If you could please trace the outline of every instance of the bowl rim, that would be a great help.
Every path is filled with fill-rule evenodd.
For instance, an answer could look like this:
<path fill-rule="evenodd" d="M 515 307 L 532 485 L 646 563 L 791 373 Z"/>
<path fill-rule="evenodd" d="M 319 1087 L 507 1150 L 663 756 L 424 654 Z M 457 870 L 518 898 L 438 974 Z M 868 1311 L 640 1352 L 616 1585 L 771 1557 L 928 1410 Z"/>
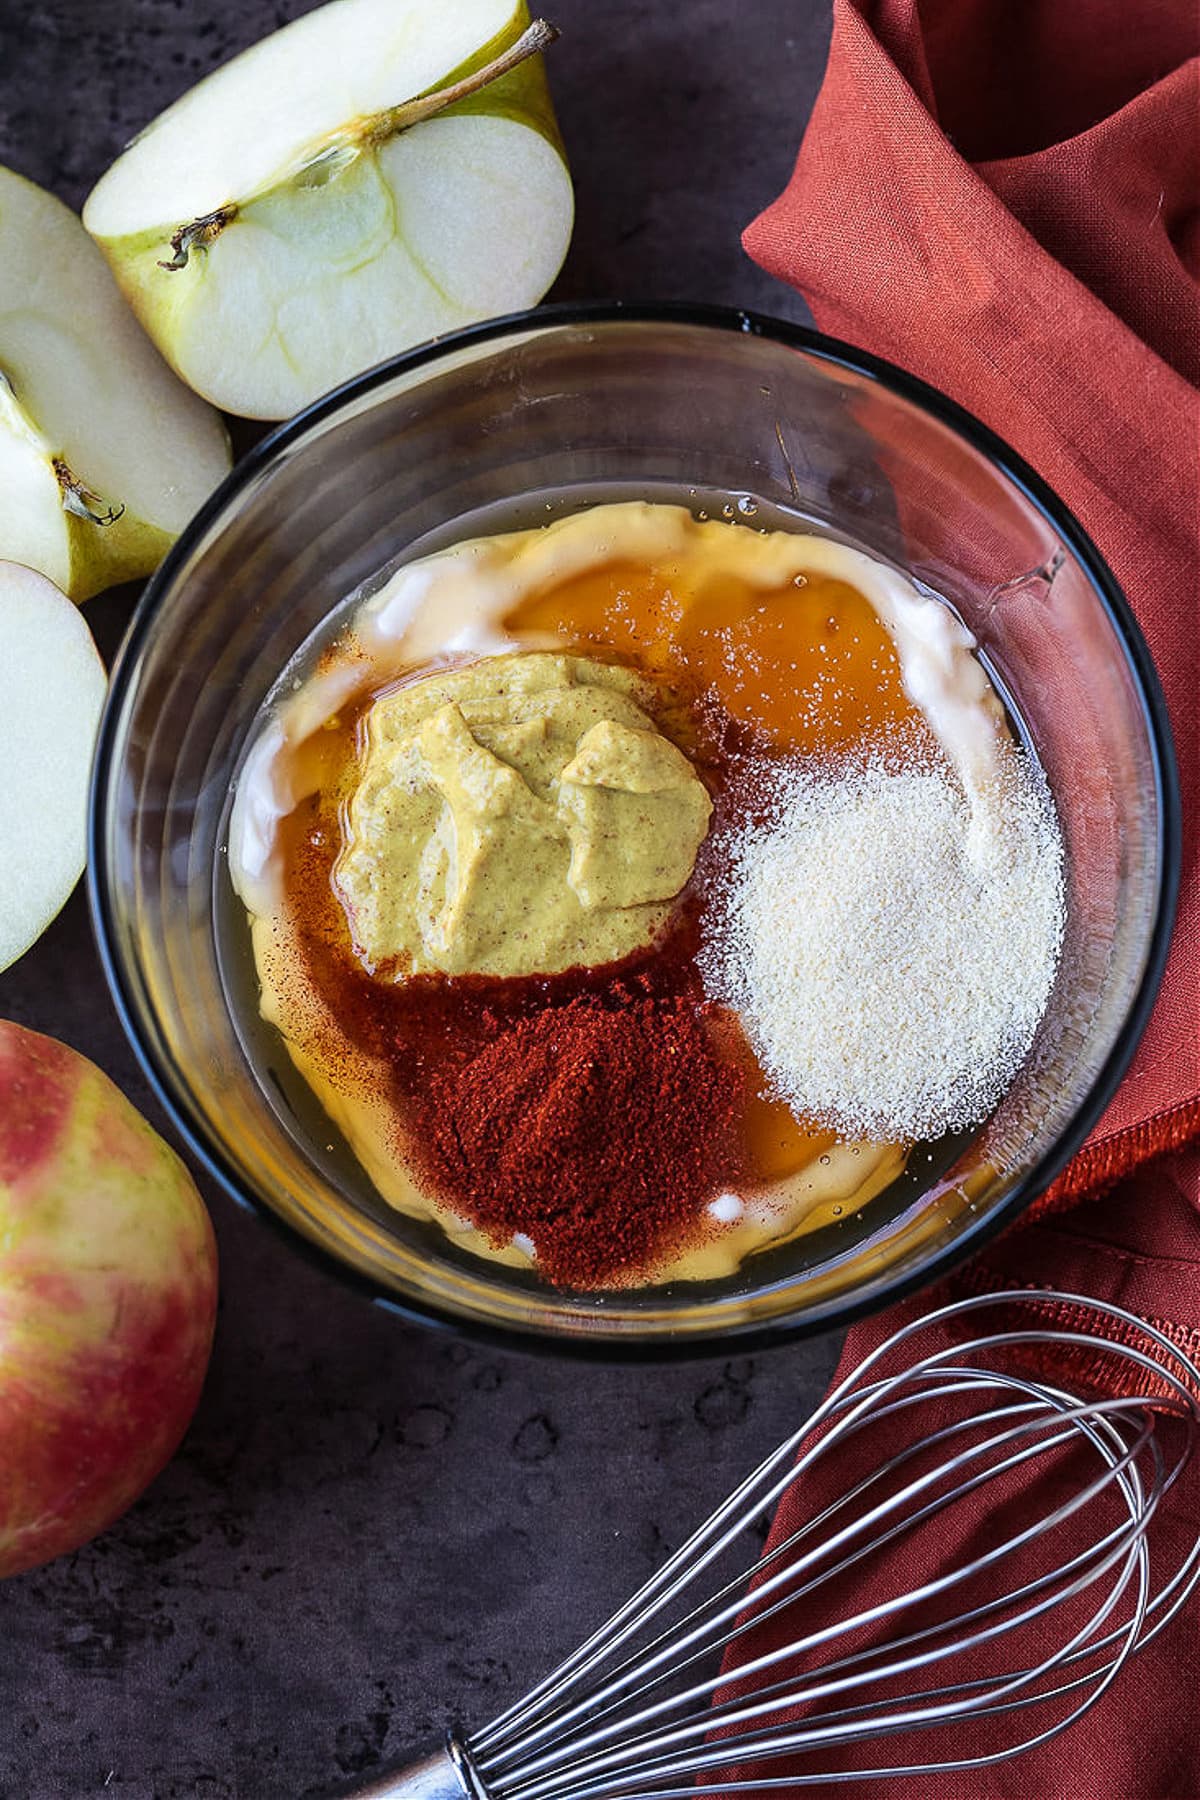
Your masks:
<path fill-rule="evenodd" d="M 500 1347 L 612 1363 L 677 1361 L 716 1355 L 732 1344 L 753 1352 L 838 1329 L 927 1289 L 979 1252 L 1041 1195 L 1085 1142 L 1122 1080 L 1145 1030 L 1165 969 L 1180 884 L 1182 819 L 1178 772 L 1165 697 L 1146 640 L 1121 587 L 1086 530 L 1047 482 L 992 429 L 936 387 L 879 356 L 807 326 L 749 310 L 713 304 L 609 300 L 552 303 L 504 315 L 428 340 L 346 381 L 266 433 L 237 463 L 192 517 L 145 586 L 115 657 L 93 757 L 87 824 L 87 894 L 99 956 L 117 1014 L 147 1082 L 189 1151 L 233 1201 L 275 1230 L 314 1263 L 408 1323 L 449 1330 Z M 757 1326 L 722 1325 L 681 1336 L 666 1328 L 620 1337 L 592 1331 L 569 1334 L 553 1326 L 510 1327 L 398 1295 L 315 1242 L 248 1189 L 231 1167 L 188 1095 L 156 1061 L 125 978 L 111 911 L 105 836 L 115 771 L 111 747 L 141 652 L 182 564 L 235 500 L 301 437 L 348 406 L 356 405 L 395 378 L 470 348 L 524 332 L 621 323 L 681 325 L 762 337 L 873 382 L 933 416 L 995 465 L 1070 548 L 1091 582 L 1126 659 L 1147 723 L 1157 802 L 1157 843 L 1160 871 L 1156 910 L 1139 984 L 1115 1042 L 1065 1131 L 998 1205 L 966 1226 L 916 1270 L 896 1276 L 867 1297 L 846 1296 L 802 1318 L 786 1316 Z"/>

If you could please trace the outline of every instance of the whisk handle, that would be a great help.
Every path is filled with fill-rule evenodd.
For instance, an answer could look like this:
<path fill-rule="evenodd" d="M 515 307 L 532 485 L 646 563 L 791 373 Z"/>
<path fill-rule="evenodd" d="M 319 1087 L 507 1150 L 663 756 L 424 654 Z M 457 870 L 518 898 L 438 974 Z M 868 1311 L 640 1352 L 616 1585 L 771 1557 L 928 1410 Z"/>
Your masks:
<path fill-rule="evenodd" d="M 372 1778 L 367 1784 L 339 1792 L 338 1800 L 491 1800 L 464 1745 L 455 1735 L 448 1734 L 444 1746 L 417 1761 L 393 1768 Z"/>

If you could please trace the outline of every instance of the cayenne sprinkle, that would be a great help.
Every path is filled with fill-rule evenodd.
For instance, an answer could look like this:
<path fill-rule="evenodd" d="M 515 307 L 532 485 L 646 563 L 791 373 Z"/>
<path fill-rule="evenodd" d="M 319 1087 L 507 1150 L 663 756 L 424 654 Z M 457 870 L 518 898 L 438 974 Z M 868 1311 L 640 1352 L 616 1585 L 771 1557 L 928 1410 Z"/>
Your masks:
<path fill-rule="evenodd" d="M 618 1284 L 677 1254 L 705 1229 L 704 1203 L 730 1178 L 743 1081 L 740 1071 L 720 1056 L 707 1010 L 689 996 L 651 996 L 618 982 L 602 993 L 587 993 L 504 1026 L 466 1065 L 434 1075 L 429 1094 L 423 1170 L 448 1205 L 467 1216 L 496 1244 L 523 1233 L 534 1242 L 539 1270 L 553 1282 L 582 1289 Z"/>

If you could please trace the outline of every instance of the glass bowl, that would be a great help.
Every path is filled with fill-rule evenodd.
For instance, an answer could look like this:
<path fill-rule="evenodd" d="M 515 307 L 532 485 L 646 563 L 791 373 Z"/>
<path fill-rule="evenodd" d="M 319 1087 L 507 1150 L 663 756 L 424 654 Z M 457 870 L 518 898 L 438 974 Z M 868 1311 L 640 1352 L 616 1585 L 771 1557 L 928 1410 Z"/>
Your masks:
<path fill-rule="evenodd" d="M 239 1201 L 278 1221 L 397 1311 L 565 1347 L 645 1355 L 834 1326 L 929 1282 L 975 1250 L 1049 1184 L 1095 1123 L 1130 1059 L 1161 976 L 1178 874 L 1178 801 L 1165 710 L 1147 650 L 1118 587 L 1086 535 L 1048 488 L 999 439 L 940 394 L 884 362 L 812 332 L 737 312 L 609 305 L 544 309 L 460 333 L 366 373 L 274 432 L 246 457 L 189 526 L 145 591 L 115 668 L 99 743 L 92 799 L 89 883 L 96 930 L 117 1007 L 150 1078 L 191 1148 Z M 559 508 L 606 497 L 687 497 L 710 512 L 778 508 L 901 566 L 950 600 L 976 635 L 993 677 L 1025 723 L 1057 804 L 1069 854 L 1069 919 L 1061 974 L 1032 1054 L 994 1117 L 940 1169 L 913 1171 L 860 1213 L 756 1256 L 722 1282 L 581 1295 L 553 1291 L 532 1272 L 469 1256 L 434 1224 L 389 1211 L 343 1151 L 279 1046 L 264 1038 L 229 897 L 223 842 L 231 789 L 255 712 L 293 654 L 335 604 L 386 566 L 471 531 L 467 516 L 505 505 L 510 523 L 544 518 L 547 489 Z"/>

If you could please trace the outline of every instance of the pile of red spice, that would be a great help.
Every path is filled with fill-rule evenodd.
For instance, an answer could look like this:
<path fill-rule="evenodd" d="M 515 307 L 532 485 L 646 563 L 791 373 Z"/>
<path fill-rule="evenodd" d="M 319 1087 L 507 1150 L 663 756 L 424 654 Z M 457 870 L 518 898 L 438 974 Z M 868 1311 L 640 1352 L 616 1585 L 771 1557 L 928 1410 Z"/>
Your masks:
<path fill-rule="evenodd" d="M 495 1031 L 466 1061 L 448 1062 L 426 1073 L 422 1170 L 446 1204 L 470 1219 L 497 1245 L 521 1233 L 533 1240 L 539 1270 L 551 1283 L 583 1289 L 637 1280 L 704 1234 L 706 1201 L 732 1176 L 743 1076 L 719 1051 L 704 1005 L 688 995 L 649 995 L 636 984 L 618 983 L 527 1015 L 495 1023 Z"/>

